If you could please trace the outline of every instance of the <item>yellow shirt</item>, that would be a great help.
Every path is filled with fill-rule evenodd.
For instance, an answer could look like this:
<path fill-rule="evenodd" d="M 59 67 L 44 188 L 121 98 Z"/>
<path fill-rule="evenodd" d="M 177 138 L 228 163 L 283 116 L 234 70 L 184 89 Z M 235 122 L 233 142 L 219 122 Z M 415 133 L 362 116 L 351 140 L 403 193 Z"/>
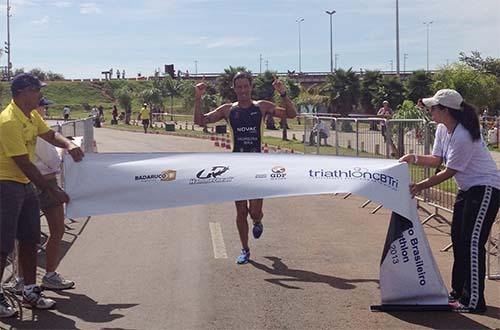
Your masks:
<path fill-rule="evenodd" d="M 148 119 L 149 121 L 150 113 L 150 112 L 148 108 L 143 107 L 140 112 L 140 116 L 141 120 L 143 120 Z"/>
<path fill-rule="evenodd" d="M 20 108 L 12 101 L 4 110 L 0 112 L 0 180 L 7 180 L 22 183 L 29 183 L 30 181 L 24 174 L 16 164 L 12 158 L 14 156 L 19 156 L 28 154 L 31 161 L 34 162 L 35 158 L 35 152 L 37 136 L 48 132 L 50 129 L 35 109 L 30 114 L 30 118 L 26 117 Z"/>

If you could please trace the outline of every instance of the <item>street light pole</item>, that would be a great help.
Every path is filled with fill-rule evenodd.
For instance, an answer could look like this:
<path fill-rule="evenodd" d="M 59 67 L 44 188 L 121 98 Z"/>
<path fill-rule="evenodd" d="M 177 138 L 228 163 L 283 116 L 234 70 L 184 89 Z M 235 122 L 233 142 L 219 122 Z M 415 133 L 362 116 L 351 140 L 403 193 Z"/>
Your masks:
<path fill-rule="evenodd" d="M 332 16 L 337 12 L 334 10 L 330 11 L 325 11 L 330 17 L 330 70 L 333 74 L 333 31 Z"/>
<path fill-rule="evenodd" d="M 10 32 L 10 16 L 11 18 L 10 11 L 11 7 L 10 6 L 10 2 L 11 1 L 7 0 L 7 40 L 5 44 L 5 50 L 7 53 L 7 79 L 10 80 L 11 76 L 11 70 L 12 66 L 11 59 L 11 53 Z"/>
<path fill-rule="evenodd" d="M 301 67 L 301 22 L 304 21 L 304 18 L 299 18 L 295 21 L 298 23 L 298 34 L 299 58 L 299 73 L 301 73 L 302 72 Z"/>
<path fill-rule="evenodd" d="M 433 24 L 433 21 L 426 21 L 428 22 L 423 22 L 424 25 L 426 25 L 426 31 L 427 37 L 426 42 L 427 47 L 426 55 L 427 61 L 427 65 L 426 67 L 428 73 L 429 69 L 429 33 L 430 25 Z"/>
<path fill-rule="evenodd" d="M 396 0 L 396 73 L 399 78 L 400 74 L 400 60 L 399 41 L 399 2 L 400 1 Z"/>

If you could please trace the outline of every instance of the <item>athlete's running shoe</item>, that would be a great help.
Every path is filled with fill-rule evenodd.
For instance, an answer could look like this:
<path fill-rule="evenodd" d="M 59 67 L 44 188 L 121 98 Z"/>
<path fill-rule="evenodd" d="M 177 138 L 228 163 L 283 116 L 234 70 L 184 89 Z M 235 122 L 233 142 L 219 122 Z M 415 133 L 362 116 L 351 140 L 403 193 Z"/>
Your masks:
<path fill-rule="evenodd" d="M 252 230 L 254 238 L 256 239 L 260 238 L 263 232 L 263 226 L 262 222 L 256 222 L 255 224 L 254 222 L 253 230 Z"/>
<path fill-rule="evenodd" d="M 244 264 L 248 263 L 250 256 L 250 250 L 243 249 L 242 248 L 241 253 L 236 259 L 236 263 L 239 264 Z"/>

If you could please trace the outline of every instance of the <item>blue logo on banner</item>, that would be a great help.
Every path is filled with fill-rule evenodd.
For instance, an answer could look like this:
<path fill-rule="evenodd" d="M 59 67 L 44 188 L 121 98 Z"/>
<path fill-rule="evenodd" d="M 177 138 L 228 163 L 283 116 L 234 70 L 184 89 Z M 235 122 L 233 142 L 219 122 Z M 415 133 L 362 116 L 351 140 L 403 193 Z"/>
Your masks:
<path fill-rule="evenodd" d="M 316 170 L 310 169 L 309 172 L 309 177 L 312 179 L 357 179 L 371 181 L 381 184 L 388 187 L 393 190 L 397 191 L 399 180 L 391 176 L 383 173 L 368 171 L 370 170 L 362 168 L 356 167 L 351 170 L 328 170 L 320 169 Z"/>

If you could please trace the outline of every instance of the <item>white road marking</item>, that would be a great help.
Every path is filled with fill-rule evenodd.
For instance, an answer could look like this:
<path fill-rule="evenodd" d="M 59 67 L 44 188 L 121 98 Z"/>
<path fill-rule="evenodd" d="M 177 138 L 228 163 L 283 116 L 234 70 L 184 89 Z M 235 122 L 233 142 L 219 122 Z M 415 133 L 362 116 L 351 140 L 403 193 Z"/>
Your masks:
<path fill-rule="evenodd" d="M 210 230 L 211 234 L 212 242 L 214 253 L 214 258 L 218 259 L 221 258 L 227 259 L 227 255 L 224 241 L 220 224 L 216 222 L 210 222 L 209 225 Z"/>

